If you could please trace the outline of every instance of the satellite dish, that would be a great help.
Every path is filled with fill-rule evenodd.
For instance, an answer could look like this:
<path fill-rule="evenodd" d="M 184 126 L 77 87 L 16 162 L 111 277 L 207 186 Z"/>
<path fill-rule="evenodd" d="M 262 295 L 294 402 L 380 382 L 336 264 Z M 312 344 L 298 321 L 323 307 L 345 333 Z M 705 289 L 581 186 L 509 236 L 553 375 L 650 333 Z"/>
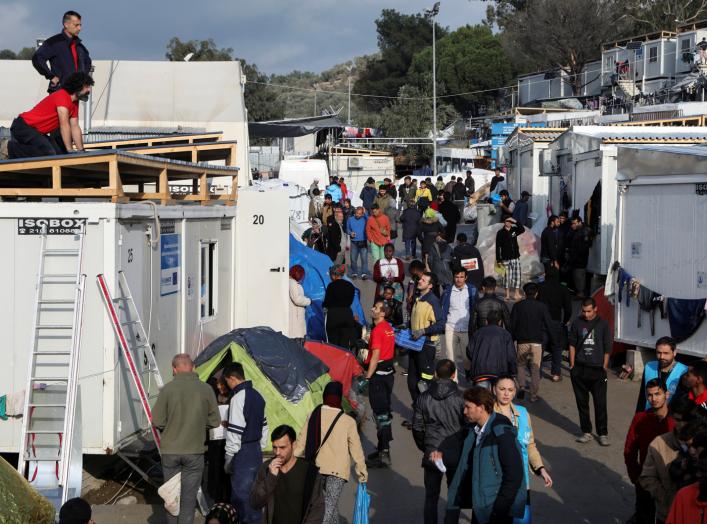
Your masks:
<path fill-rule="evenodd" d="M 186 62 L 188 62 L 193 58 L 194 54 L 192 51 L 185 56 L 183 60 Z"/>

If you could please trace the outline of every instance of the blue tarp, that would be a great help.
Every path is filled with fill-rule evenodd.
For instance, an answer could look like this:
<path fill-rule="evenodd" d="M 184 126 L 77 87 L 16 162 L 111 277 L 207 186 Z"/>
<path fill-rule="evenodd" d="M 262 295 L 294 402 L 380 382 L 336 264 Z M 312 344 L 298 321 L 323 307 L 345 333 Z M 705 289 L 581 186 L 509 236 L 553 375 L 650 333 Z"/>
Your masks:
<path fill-rule="evenodd" d="M 326 340 L 324 324 L 324 315 L 322 305 L 327 285 L 331 282 L 328 271 L 332 264 L 331 259 L 327 256 L 304 245 L 290 234 L 290 267 L 299 264 L 305 269 L 305 277 L 302 284 L 306 296 L 313 301 L 306 311 L 307 335 L 309 339 L 320 340 Z M 356 287 L 356 293 L 352 309 L 353 313 L 358 316 L 360 322 L 365 326 L 365 315 L 360 300 L 360 291 Z"/>

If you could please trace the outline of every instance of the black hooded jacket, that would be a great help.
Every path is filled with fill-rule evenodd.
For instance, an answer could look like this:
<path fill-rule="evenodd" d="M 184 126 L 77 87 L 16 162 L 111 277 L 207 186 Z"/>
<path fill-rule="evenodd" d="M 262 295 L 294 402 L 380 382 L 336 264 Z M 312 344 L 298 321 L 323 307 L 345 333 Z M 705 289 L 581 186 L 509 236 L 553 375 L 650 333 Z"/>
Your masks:
<path fill-rule="evenodd" d="M 454 464 L 460 455 L 463 441 L 465 425 L 463 411 L 464 405 L 462 393 L 457 384 L 452 379 L 437 379 L 432 382 L 429 389 L 420 395 L 415 402 L 414 408 L 412 432 L 417 447 L 424 452 L 423 465 L 431 465 L 427 457 L 431 451 L 442 451 L 444 462 Z"/>

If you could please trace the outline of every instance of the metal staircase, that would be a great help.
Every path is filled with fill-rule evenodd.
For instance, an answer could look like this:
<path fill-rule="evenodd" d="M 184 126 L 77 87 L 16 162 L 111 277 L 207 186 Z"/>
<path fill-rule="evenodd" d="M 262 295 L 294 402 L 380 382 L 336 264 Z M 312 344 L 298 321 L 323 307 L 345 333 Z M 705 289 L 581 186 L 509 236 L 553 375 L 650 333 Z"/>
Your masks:
<path fill-rule="evenodd" d="M 85 225 L 74 235 L 48 235 L 46 227 L 42 230 L 31 345 L 26 386 L 18 464 L 18 470 L 36 490 L 46 497 L 58 508 L 67 500 L 80 495 L 81 479 L 81 461 L 80 416 L 77 420 L 78 402 L 78 377 L 85 276 L 82 272 Z"/>
<path fill-rule="evenodd" d="M 617 80 L 617 84 L 620 90 L 625 94 L 627 98 L 632 99 L 641 94 L 640 90 L 636 84 L 636 82 L 631 79 L 626 79 L 622 78 Z"/>

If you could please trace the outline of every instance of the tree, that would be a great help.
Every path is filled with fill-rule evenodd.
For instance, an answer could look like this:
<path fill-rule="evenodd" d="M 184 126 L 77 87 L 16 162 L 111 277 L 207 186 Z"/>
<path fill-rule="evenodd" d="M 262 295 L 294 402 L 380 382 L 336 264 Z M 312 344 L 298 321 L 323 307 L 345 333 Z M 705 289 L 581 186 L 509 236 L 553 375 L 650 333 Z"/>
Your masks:
<path fill-rule="evenodd" d="M 402 86 L 408 82 L 408 73 L 413 59 L 416 54 L 427 47 L 431 47 L 432 35 L 432 26 L 429 19 L 420 14 L 408 15 L 400 13 L 392 9 L 384 9 L 376 22 L 378 38 L 379 55 L 369 62 L 365 70 L 361 71 L 353 89 L 358 93 L 371 94 L 395 97 Z M 392 102 L 382 98 L 367 101 L 368 107 L 373 110 L 380 109 Z M 447 35 L 447 30 L 437 25 L 436 32 L 437 41 Z"/>
<path fill-rule="evenodd" d="M 31 60 L 36 48 L 31 47 L 23 47 L 20 51 L 16 53 L 10 49 L 6 49 L 0 50 L 0 59 L 7 60 Z"/>
<path fill-rule="evenodd" d="M 233 48 L 218 48 L 213 39 L 181 41 L 178 37 L 174 37 L 167 43 L 167 49 L 166 58 L 171 61 L 183 61 L 188 54 L 193 53 L 189 61 L 229 61 L 233 60 Z"/>
<path fill-rule="evenodd" d="M 278 99 L 278 93 L 272 88 L 264 84 L 270 83 L 267 75 L 259 71 L 257 65 L 249 63 L 243 59 L 240 59 L 242 71 L 246 78 L 246 82 L 244 92 L 245 103 L 248 110 L 248 117 L 249 121 L 261 121 L 278 119 L 282 117 L 283 109 L 283 105 Z"/>
<path fill-rule="evenodd" d="M 414 86 L 402 86 L 397 94 L 398 98 L 390 105 L 382 110 L 380 116 L 380 125 L 387 137 L 394 137 L 432 138 L 433 108 L 432 100 L 428 93 Z M 459 117 L 451 105 L 444 103 L 437 103 L 437 115 L 438 125 L 440 129 L 450 124 Z M 428 160 L 432 155 L 432 144 L 428 146 L 414 146 L 408 149 L 418 162 Z"/>
<path fill-rule="evenodd" d="M 663 30 L 674 30 L 676 26 L 697 21 L 707 17 L 707 0 L 628 0 L 625 7 L 628 17 L 635 23 L 634 30 L 635 34 Z"/>
<path fill-rule="evenodd" d="M 527 71 L 558 68 L 567 73 L 574 92 L 579 93 L 582 86 L 581 73 L 586 63 L 598 59 L 600 55 L 601 44 L 624 35 L 629 25 L 624 10 L 624 3 L 619 0 L 534 0 L 526 2 L 522 9 L 507 10 L 500 21 L 503 25 L 502 40 L 507 51 L 520 71 Z"/>
<path fill-rule="evenodd" d="M 472 113 L 477 114 L 477 106 L 496 96 L 495 88 L 507 85 L 514 78 L 514 71 L 510 60 L 503 47 L 499 36 L 493 34 L 489 26 L 483 25 L 467 26 L 458 29 L 439 40 L 436 51 L 437 67 L 437 97 L 458 93 L 479 91 L 483 92 L 445 98 L 444 100 L 452 104 L 461 114 Z M 430 47 L 420 52 L 414 57 L 409 75 L 418 87 L 430 89 L 431 83 L 432 51 Z"/>

